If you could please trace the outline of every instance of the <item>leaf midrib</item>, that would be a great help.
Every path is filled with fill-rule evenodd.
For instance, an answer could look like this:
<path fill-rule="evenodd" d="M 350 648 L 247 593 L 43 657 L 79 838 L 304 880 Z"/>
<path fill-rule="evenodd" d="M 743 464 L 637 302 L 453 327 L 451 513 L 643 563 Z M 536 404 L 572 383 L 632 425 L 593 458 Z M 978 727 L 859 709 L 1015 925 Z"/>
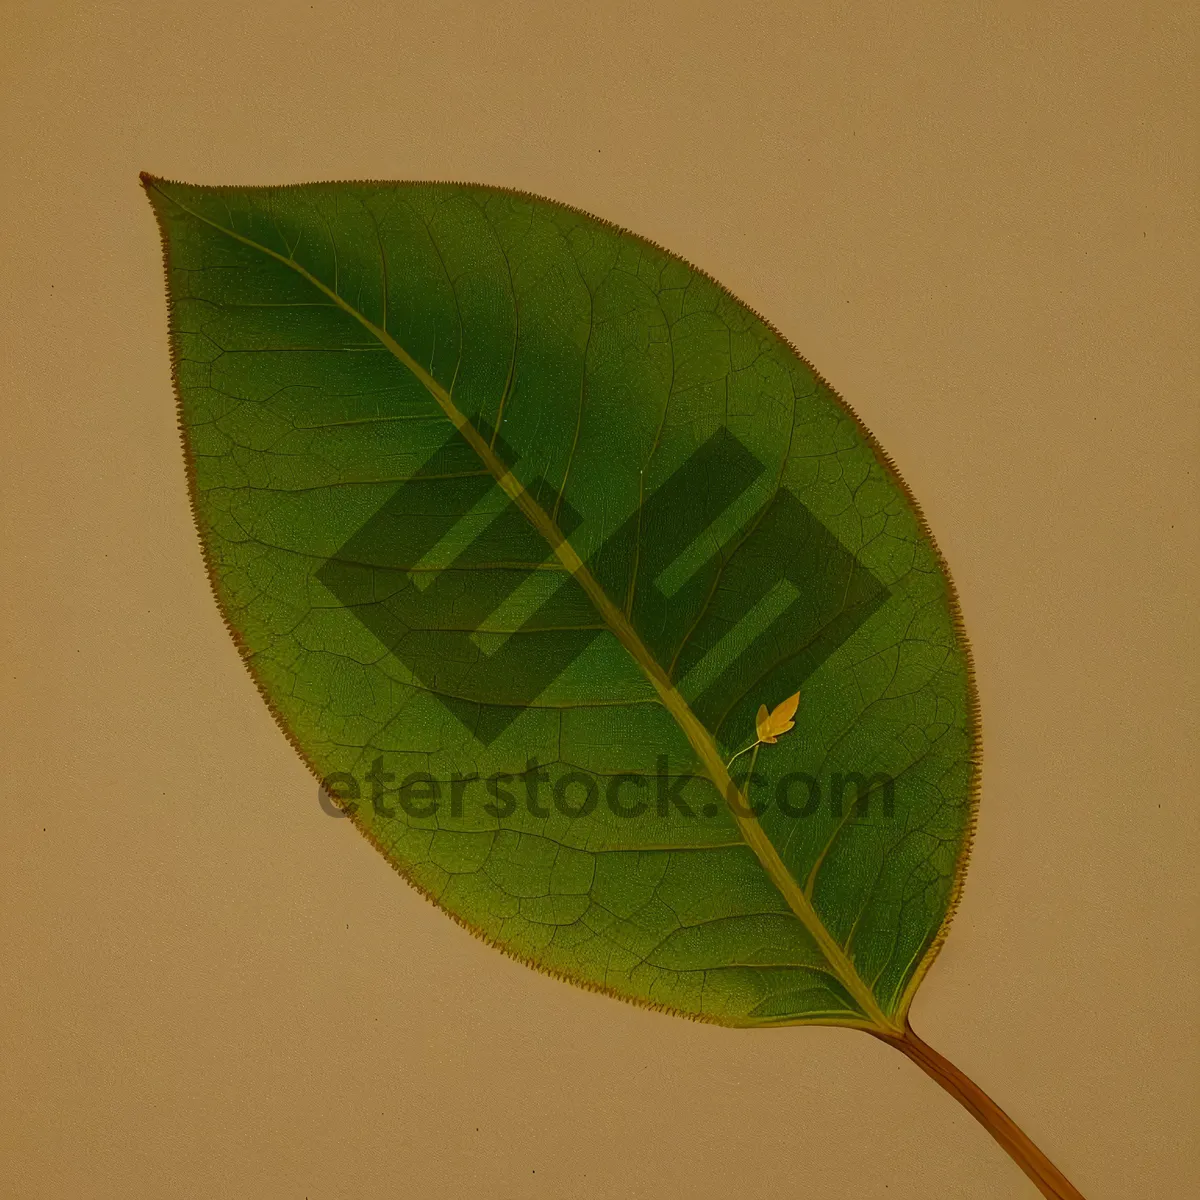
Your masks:
<path fill-rule="evenodd" d="M 731 778 L 710 732 L 700 721 L 643 642 L 622 610 L 613 603 L 551 516 L 540 505 L 455 404 L 449 392 L 389 334 L 296 261 L 201 214 L 161 189 L 157 180 L 145 178 L 146 184 L 190 217 L 293 270 L 367 330 L 418 379 L 474 451 L 501 488 L 546 541 L 564 568 L 574 576 L 607 626 L 637 664 L 683 732 L 730 811 L 743 838 L 798 920 L 805 926 L 834 973 L 874 1028 L 898 1036 L 904 1027 L 883 1013 L 873 992 L 822 921 L 800 883 L 794 878 Z"/>

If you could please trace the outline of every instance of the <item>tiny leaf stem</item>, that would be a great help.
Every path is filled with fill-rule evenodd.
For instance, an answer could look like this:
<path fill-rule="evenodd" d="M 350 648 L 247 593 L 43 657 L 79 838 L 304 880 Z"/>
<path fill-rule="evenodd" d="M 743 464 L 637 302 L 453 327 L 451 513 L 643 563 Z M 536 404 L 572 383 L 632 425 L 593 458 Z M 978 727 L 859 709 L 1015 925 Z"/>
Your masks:
<path fill-rule="evenodd" d="M 726 765 L 727 772 L 737 758 L 752 750 L 756 750 L 761 745 L 761 741 L 756 741 L 734 754 Z M 753 770 L 753 762 L 756 760 L 752 760 L 751 774 Z"/>
<path fill-rule="evenodd" d="M 1047 1200 L 1085 1200 L 1082 1195 L 1019 1127 L 983 1090 L 951 1062 L 923 1041 L 906 1021 L 903 1032 L 898 1035 L 872 1031 L 873 1035 L 906 1055 L 975 1117 L 1026 1174 Z"/>

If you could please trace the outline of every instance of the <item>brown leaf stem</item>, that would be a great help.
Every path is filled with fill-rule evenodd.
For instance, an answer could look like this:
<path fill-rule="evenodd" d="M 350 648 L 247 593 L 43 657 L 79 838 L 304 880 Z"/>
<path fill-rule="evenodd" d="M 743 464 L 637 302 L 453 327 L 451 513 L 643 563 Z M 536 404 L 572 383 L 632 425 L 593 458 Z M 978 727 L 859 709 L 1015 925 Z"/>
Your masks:
<path fill-rule="evenodd" d="M 904 1031 L 898 1035 L 874 1033 L 876 1037 L 901 1051 L 959 1102 L 976 1118 L 1033 1182 L 1047 1200 L 1084 1200 L 1082 1195 L 1019 1127 L 984 1091 L 951 1062 L 923 1041 L 906 1021 Z"/>

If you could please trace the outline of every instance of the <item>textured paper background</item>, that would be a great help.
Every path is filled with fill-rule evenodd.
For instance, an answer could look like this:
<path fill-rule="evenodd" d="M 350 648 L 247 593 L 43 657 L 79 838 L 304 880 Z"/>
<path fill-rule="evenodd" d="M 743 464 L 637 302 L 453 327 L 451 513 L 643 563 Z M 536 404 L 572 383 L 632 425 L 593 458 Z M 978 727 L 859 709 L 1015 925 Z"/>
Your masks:
<path fill-rule="evenodd" d="M 353 177 L 466 179 L 519 187 L 581 206 L 651 237 L 706 268 L 786 332 L 859 410 L 919 495 L 956 576 L 976 654 L 986 734 L 983 806 L 965 900 L 947 946 L 915 1004 L 914 1025 L 996 1097 L 1093 1200 L 1197 1196 L 1198 954 L 1195 587 L 1197 548 L 1197 16 L 1192 4 L 530 4 L 9 2 L 3 4 L 3 277 L 4 814 L 0 850 L 0 1195 L 18 1197 L 669 1197 L 785 1196 L 1017 1200 L 1034 1190 L 973 1121 L 900 1055 L 860 1034 L 836 1030 L 726 1031 L 656 1015 L 537 976 L 478 943 L 406 887 L 346 821 L 332 820 L 245 676 L 210 598 L 188 512 L 169 378 L 160 249 L 138 169 L 195 182 L 260 183 Z"/>

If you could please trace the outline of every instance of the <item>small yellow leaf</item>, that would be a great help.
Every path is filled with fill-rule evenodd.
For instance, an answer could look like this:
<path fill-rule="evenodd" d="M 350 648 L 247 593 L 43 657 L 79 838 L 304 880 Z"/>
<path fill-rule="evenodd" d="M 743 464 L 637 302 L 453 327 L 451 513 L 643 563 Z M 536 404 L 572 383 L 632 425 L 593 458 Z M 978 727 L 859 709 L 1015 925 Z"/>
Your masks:
<path fill-rule="evenodd" d="M 756 719 L 756 730 L 759 741 L 766 744 L 774 744 L 781 735 L 791 730 L 794 726 L 794 717 L 799 703 L 800 693 L 797 692 L 777 705 L 769 714 L 765 705 L 760 706 Z"/>

